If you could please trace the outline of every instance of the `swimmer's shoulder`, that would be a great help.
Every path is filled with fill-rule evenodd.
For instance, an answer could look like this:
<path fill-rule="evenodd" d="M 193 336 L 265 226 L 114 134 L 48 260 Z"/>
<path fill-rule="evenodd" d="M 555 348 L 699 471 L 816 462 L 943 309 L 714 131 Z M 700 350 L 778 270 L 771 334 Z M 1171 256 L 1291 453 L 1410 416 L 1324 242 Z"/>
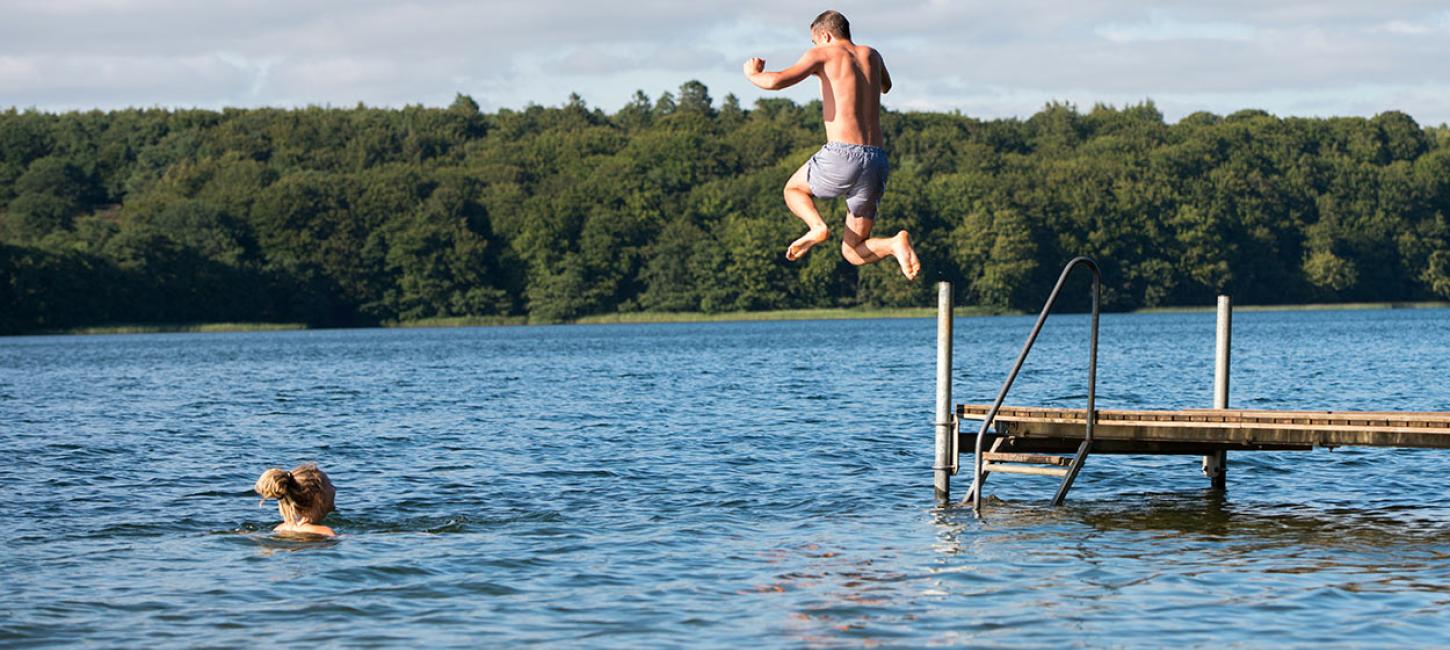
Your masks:
<path fill-rule="evenodd" d="M 336 531 L 327 526 L 307 523 L 307 524 L 290 525 L 285 522 L 274 528 L 274 532 L 287 535 L 305 535 L 329 537 L 337 537 Z"/>
<path fill-rule="evenodd" d="M 304 527 L 308 533 L 329 537 L 335 537 L 336 535 L 335 531 L 331 528 L 327 526 L 315 524 L 306 524 Z"/>

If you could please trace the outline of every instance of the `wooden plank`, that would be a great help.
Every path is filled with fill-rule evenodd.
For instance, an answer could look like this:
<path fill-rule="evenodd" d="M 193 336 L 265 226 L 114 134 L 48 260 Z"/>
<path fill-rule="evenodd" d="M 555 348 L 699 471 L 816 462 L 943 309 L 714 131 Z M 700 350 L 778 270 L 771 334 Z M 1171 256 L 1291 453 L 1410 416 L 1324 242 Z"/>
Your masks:
<path fill-rule="evenodd" d="M 984 452 L 982 457 L 987 461 L 1064 466 L 1070 465 L 1072 461 L 1070 457 L 1036 454 L 1018 453 Z"/>
<path fill-rule="evenodd" d="M 1203 455 L 1220 451 L 1307 451 L 1311 449 L 1311 445 L 1281 445 L 1250 443 L 1219 443 L 1118 440 L 1104 439 L 1095 436 L 1092 455 Z M 1005 442 L 1001 447 L 1004 452 L 1023 453 L 1073 453 L 1082 439 L 1038 437 L 1015 437 L 998 439 Z"/>
<path fill-rule="evenodd" d="M 1066 475 L 1069 470 L 1065 468 L 1047 467 L 1028 465 L 1020 465 L 993 463 L 984 463 L 982 469 L 986 472 L 1049 476 L 1060 477 Z"/>
<path fill-rule="evenodd" d="M 1287 412 L 1242 411 L 1229 409 L 1224 411 L 1224 415 L 1246 421 L 1259 421 L 1277 423 L 1285 422 L 1296 423 L 1342 423 L 1354 421 L 1387 422 L 1424 422 L 1439 426 L 1450 424 L 1450 413 L 1425 413 L 1355 412 Z M 1194 413 L 1190 411 L 1121 411 L 1128 414 L 1165 413 L 1172 415 L 1183 414 L 1185 417 Z M 1169 419 L 1183 419 L 1180 415 Z"/>
<path fill-rule="evenodd" d="M 1159 418 L 1173 420 L 1189 419 L 1195 416 L 1228 416 L 1243 420 L 1266 419 L 1276 422 L 1283 418 L 1306 418 L 1325 421 L 1363 419 L 1403 422 L 1414 421 L 1441 423 L 1450 423 L 1450 412 L 1401 412 L 1291 411 L 1236 409 L 1132 410 L 1128 409 L 1099 409 L 1099 417 L 1135 419 Z M 1014 413 L 1041 416 L 1082 418 L 1084 409 L 1066 409 L 1051 407 L 1029 407 L 1003 406 L 1001 414 Z M 963 413 L 981 416 L 988 410 L 986 405 L 963 404 L 958 407 Z"/>
<path fill-rule="evenodd" d="M 1207 445 L 1282 446 L 1297 447 L 1320 446 L 1369 446 L 1431 448 L 1450 448 L 1450 413 L 1391 413 L 1232 411 L 1200 410 L 1193 411 L 1099 410 L 1094 439 Z M 1027 407 L 1003 407 L 998 414 L 996 427 L 1001 435 L 1078 439 L 1084 436 L 1086 412 L 1082 409 Z M 958 405 L 960 417 L 980 420 L 988 409 L 986 405 Z"/>
<path fill-rule="evenodd" d="M 1275 424 L 1233 422 L 1129 421 L 1116 421 L 1106 423 L 1099 421 L 1099 425 L 1105 427 L 1142 427 L 1240 431 L 1322 431 L 1332 433 L 1393 433 L 1439 435 L 1450 436 L 1450 428 L 1433 427 L 1429 428 L 1418 428 L 1394 426 L 1366 426 Z M 1085 420 L 1052 420 L 1017 417 L 998 417 L 998 422 L 1006 422 L 1030 424 L 1054 424 L 1085 427 Z"/>
<path fill-rule="evenodd" d="M 1189 423 L 1106 424 L 1095 427 L 1094 440 L 1120 440 L 1178 442 L 1264 444 L 1308 446 L 1374 446 L 1420 448 L 1450 448 L 1450 435 L 1443 431 L 1405 430 L 1360 430 L 1345 428 L 1334 430 L 1311 427 L 1288 428 L 1286 424 L 1275 428 L 1193 426 Z M 1042 436 L 1055 438 L 1082 439 L 1086 433 L 1083 423 L 1050 423 L 1023 421 L 998 422 L 999 434 L 1013 436 Z"/>
<path fill-rule="evenodd" d="M 1189 412 L 1155 411 L 1099 410 L 1098 415 L 1099 422 L 1224 422 L 1228 423 L 1315 426 L 1388 427 L 1442 430 L 1450 431 L 1450 418 L 1434 419 L 1417 414 L 1398 416 L 1391 414 L 1372 414 L 1377 417 L 1364 417 L 1371 414 L 1338 414 L 1333 417 L 1301 418 L 1266 417 L 1260 414 L 1225 411 L 1212 417 Z M 1005 407 L 999 411 L 999 418 L 1012 419 L 1054 420 L 1068 422 L 1081 422 L 1086 418 L 1082 409 L 1066 412 L 1057 409 L 1042 410 L 1025 407 Z M 959 412 L 964 418 L 980 420 L 985 415 L 986 408 L 976 409 L 977 405 L 959 405 Z"/>

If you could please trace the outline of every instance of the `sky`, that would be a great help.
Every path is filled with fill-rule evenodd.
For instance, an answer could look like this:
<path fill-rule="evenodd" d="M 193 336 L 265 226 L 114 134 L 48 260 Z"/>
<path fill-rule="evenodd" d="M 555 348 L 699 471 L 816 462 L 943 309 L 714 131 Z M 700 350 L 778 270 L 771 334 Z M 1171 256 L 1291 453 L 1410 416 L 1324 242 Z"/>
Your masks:
<path fill-rule="evenodd" d="M 792 63 L 809 44 L 808 24 L 824 8 L 837 8 L 850 19 L 855 40 L 880 50 L 896 86 L 884 101 L 889 110 L 953 111 L 984 118 L 1029 116 L 1050 101 L 1067 101 L 1087 110 L 1099 103 L 1121 106 L 1152 99 L 1170 121 L 1200 110 L 1224 114 L 1251 107 L 1286 116 L 1361 115 L 1399 109 L 1427 126 L 1450 122 L 1450 0 L 1210 0 L 1167 2 L 1102 0 L 840 1 L 833 6 L 789 0 L 474 1 L 442 0 L 0 0 L 0 106 L 54 111 L 148 107 L 448 105 L 458 92 L 472 96 L 484 110 L 561 105 L 576 92 L 590 105 L 613 113 L 639 89 L 653 98 L 693 78 L 706 84 L 716 101 L 733 92 L 746 106 L 761 96 L 783 96 L 804 103 L 819 93 L 811 81 L 775 94 L 753 88 L 740 73 L 745 58 L 761 56 L 772 71 Z"/>

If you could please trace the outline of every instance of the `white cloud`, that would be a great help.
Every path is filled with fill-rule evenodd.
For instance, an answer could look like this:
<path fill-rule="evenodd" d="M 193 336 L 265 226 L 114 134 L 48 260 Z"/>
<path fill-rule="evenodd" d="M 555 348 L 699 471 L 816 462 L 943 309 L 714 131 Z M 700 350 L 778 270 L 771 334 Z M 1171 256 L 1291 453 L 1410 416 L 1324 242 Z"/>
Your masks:
<path fill-rule="evenodd" d="M 624 105 L 637 88 L 655 96 L 691 78 L 705 82 L 717 98 L 733 92 L 746 103 L 767 94 L 807 101 L 817 93 L 810 82 L 776 95 L 756 90 L 739 76 L 739 63 L 749 56 L 764 56 L 773 69 L 789 64 L 808 44 L 807 25 L 821 7 L 799 0 L 597 3 L 562 0 L 493 1 L 427 0 L 403 3 L 379 0 L 0 0 L 0 104 L 56 109 L 164 105 L 180 106 L 449 103 L 456 91 L 473 94 L 486 109 L 563 103 L 571 91 L 610 111 Z M 1030 114 L 1052 99 L 1069 99 L 1083 106 L 1155 99 L 1171 119 L 1199 110 L 1225 113 L 1252 106 L 1283 114 L 1367 114 L 1396 107 L 1429 124 L 1450 121 L 1450 54 L 1450 16 L 1441 0 L 1309 0 L 1140 3 L 1134 0 L 904 1 L 890 4 L 843 0 L 837 7 L 851 17 L 856 38 L 881 49 L 898 87 L 886 100 L 895 109 L 960 110 L 985 117 Z"/>
<path fill-rule="evenodd" d="M 1414 36 L 1445 35 L 1450 34 L 1450 11 L 1446 11 L 1430 16 L 1420 20 L 1395 19 L 1377 24 L 1370 28 L 1370 32 L 1407 36 Z"/>
<path fill-rule="evenodd" d="M 1128 43 L 1201 40 L 1248 42 L 1254 40 L 1257 30 L 1253 25 L 1228 22 L 1199 22 L 1181 21 L 1166 13 L 1154 11 L 1147 21 L 1125 24 L 1104 24 L 1094 29 L 1095 33 L 1115 43 Z"/>
<path fill-rule="evenodd" d="M 1409 35 L 1422 35 L 1429 34 L 1436 31 L 1434 27 L 1430 25 L 1422 23 L 1412 23 L 1408 21 L 1400 20 L 1394 20 L 1377 25 L 1370 29 L 1373 32 L 1379 32 L 1392 34 Z"/>

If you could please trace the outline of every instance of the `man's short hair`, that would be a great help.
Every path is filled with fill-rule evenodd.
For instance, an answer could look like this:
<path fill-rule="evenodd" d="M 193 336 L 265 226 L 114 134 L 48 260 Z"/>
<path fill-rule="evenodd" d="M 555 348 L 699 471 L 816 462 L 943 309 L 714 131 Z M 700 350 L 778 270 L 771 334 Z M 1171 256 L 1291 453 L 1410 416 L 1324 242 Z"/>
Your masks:
<path fill-rule="evenodd" d="M 834 10 L 827 10 L 818 15 L 811 24 L 811 32 L 814 33 L 818 30 L 823 30 L 837 38 L 847 40 L 851 40 L 849 20 L 842 14 Z"/>

